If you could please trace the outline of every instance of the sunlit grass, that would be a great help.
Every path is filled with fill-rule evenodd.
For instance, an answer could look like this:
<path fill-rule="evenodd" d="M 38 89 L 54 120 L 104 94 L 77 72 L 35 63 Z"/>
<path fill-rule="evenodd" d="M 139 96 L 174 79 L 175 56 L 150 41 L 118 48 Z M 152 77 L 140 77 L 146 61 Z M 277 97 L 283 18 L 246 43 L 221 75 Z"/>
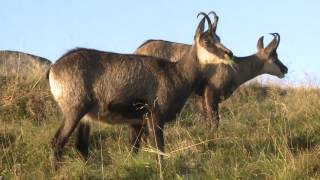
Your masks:
<path fill-rule="evenodd" d="M 166 155 L 162 165 L 163 179 L 297 179 L 320 178 L 320 90 L 308 88 L 280 88 L 276 86 L 264 87 L 256 84 L 241 88 L 228 100 L 223 103 L 221 109 L 221 120 L 218 138 L 212 139 L 208 125 L 197 112 L 194 105 L 188 104 L 175 122 L 167 124 L 165 128 Z M 55 172 L 52 167 L 50 142 L 61 121 L 61 115 L 47 88 L 46 83 L 30 83 L 26 84 L 9 81 L 1 81 L 0 88 L 0 176 L 6 179 L 80 179 L 143 179 L 156 179 L 160 178 L 155 156 L 147 144 L 143 142 L 143 150 L 138 154 L 132 157 L 128 143 L 127 126 L 113 126 L 97 123 L 92 124 L 90 151 L 89 159 L 85 162 L 74 147 L 74 136 L 71 137 L 65 148 L 61 168 Z"/>

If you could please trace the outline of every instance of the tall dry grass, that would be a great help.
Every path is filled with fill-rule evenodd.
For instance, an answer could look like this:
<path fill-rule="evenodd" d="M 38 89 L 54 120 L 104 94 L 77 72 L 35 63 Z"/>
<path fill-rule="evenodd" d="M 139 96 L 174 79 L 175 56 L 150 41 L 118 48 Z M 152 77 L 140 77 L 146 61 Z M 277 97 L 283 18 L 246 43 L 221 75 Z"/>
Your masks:
<path fill-rule="evenodd" d="M 207 123 L 198 113 L 191 99 L 184 109 L 178 116 L 176 121 L 168 124 L 165 128 L 166 155 L 162 165 L 163 179 L 170 179 L 313 179 L 320 179 L 320 90 L 315 88 L 308 88 L 304 87 L 294 88 L 289 87 L 281 88 L 275 85 L 263 86 L 257 83 L 242 87 L 230 98 L 221 105 L 221 125 L 218 132 L 219 136 L 213 139 Z M 136 157 L 131 155 L 128 141 L 127 126 L 110 126 L 99 123 L 92 124 L 89 160 L 84 161 L 74 147 L 74 137 L 72 136 L 64 151 L 62 168 L 55 172 L 52 170 L 50 141 L 61 120 L 61 114 L 50 94 L 46 82 L 18 82 L 14 80 L 2 79 L 0 85 L 0 177 L 6 179 L 149 179 L 159 179 L 159 173 L 153 151 L 145 142 L 141 151 Z"/>

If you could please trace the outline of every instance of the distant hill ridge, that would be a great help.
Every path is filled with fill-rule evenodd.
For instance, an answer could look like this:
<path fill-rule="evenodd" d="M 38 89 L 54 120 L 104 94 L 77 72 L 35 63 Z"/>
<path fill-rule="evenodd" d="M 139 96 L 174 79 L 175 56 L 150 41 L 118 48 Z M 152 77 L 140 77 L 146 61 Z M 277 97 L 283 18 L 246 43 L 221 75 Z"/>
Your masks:
<path fill-rule="evenodd" d="M 0 77 L 3 78 L 10 78 L 15 77 L 20 79 L 21 80 L 30 80 L 39 79 L 45 77 L 45 74 L 47 70 L 50 66 L 51 65 L 51 61 L 45 58 L 38 56 L 22 52 L 17 51 L 5 50 L 0 50 Z"/>

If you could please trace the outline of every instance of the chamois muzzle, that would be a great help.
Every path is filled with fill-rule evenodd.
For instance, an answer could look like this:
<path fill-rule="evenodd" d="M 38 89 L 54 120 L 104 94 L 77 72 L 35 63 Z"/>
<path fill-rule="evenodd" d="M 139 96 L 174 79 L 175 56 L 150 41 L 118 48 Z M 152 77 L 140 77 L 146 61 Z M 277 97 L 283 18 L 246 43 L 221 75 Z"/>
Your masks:
<path fill-rule="evenodd" d="M 229 51 L 228 49 L 227 54 L 230 60 L 234 59 L 233 58 L 233 53 L 230 49 Z"/>
<path fill-rule="evenodd" d="M 224 53 L 225 51 L 226 57 L 227 55 L 230 60 L 233 59 L 233 53 L 230 49 L 226 48 L 223 44 L 219 43 L 217 43 L 216 46 L 222 50 Z"/>
<path fill-rule="evenodd" d="M 288 73 L 288 69 L 282 62 L 278 60 L 279 61 L 275 61 L 275 62 L 279 67 L 281 71 L 283 74 L 287 74 Z"/>

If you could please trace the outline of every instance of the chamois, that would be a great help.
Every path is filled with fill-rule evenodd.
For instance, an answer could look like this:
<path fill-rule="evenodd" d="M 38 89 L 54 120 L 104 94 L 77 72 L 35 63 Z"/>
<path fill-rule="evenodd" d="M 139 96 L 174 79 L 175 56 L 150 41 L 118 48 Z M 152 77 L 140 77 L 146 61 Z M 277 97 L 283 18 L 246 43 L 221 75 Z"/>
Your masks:
<path fill-rule="evenodd" d="M 189 53 L 190 51 L 190 45 L 161 40 L 152 40 L 152 39 L 146 41 L 142 44 L 135 50 L 134 54 L 147 55 L 158 57 L 170 60 L 172 62 L 176 62 L 180 60 L 184 55 Z M 217 14 L 213 11 L 212 11 L 208 13 L 208 15 L 213 14 L 214 16 L 214 20 L 212 23 L 212 28 L 209 28 L 208 31 L 207 36 L 212 35 L 211 40 L 217 42 L 215 46 L 215 47 L 220 49 L 220 51 L 215 51 L 214 53 L 219 56 L 222 57 L 224 54 L 230 57 L 233 57 L 233 54 L 231 50 L 227 48 L 221 43 L 221 39 L 220 38 L 216 33 L 217 26 L 219 18 Z M 209 42 L 204 41 L 203 47 L 207 45 L 204 43 L 211 43 Z M 225 65 L 229 62 L 225 61 L 224 63 Z M 223 54 L 218 54 L 221 53 Z"/>
<path fill-rule="evenodd" d="M 277 33 L 272 33 L 274 38 L 267 47 L 264 47 L 263 42 L 263 36 L 259 39 L 257 44 L 258 52 L 250 56 L 244 57 L 238 57 L 234 56 L 234 65 L 230 66 L 225 64 L 213 64 L 206 67 L 210 69 L 209 74 L 205 75 L 206 79 L 201 83 L 202 85 L 198 92 L 201 98 L 203 111 L 207 120 L 212 122 L 213 128 L 218 128 L 219 124 L 219 103 L 223 100 L 227 99 L 241 84 L 259 75 L 268 74 L 283 78 L 286 73 L 287 73 L 288 69 L 278 58 L 277 51 L 280 41 L 280 35 Z M 179 62 L 182 56 L 181 52 L 188 53 L 191 49 L 190 45 L 159 40 L 149 40 L 141 46 L 135 51 L 135 54 L 140 54 L 153 56 L 171 60 L 175 62 Z"/>
<path fill-rule="evenodd" d="M 63 148 L 69 137 L 77 126 L 82 118 L 86 120 L 96 120 L 113 124 L 129 124 L 134 130 L 138 131 L 139 127 L 145 126 L 148 128 L 150 141 L 153 147 L 164 152 L 164 146 L 163 129 L 166 122 L 173 120 L 180 111 L 190 95 L 198 85 L 199 79 L 203 78 L 202 70 L 208 65 L 219 62 L 223 63 L 231 58 L 223 49 L 219 48 L 220 43 L 213 40 L 211 35 L 207 35 L 212 32 L 212 25 L 207 15 L 203 13 L 198 13 L 204 16 L 197 27 L 193 44 L 190 51 L 182 57 L 179 62 L 174 63 L 164 59 L 149 56 L 122 54 L 114 53 L 82 48 L 71 50 L 64 55 L 51 66 L 49 73 L 49 81 L 51 91 L 60 108 L 64 115 L 64 119 L 52 140 L 53 153 L 55 165 L 61 158 Z M 79 138 L 86 137 L 89 132 L 89 127 L 84 123 L 80 123 L 77 147 L 83 156 L 86 157 L 88 152 L 87 142 L 84 142 Z M 207 19 L 209 30 L 204 33 L 204 26 L 205 20 Z M 139 138 L 138 133 L 135 133 L 135 139 Z M 134 143 L 133 146 L 138 148 L 138 144 Z M 208 46 L 203 46 L 205 41 Z M 85 141 L 89 139 L 84 138 Z"/>
<path fill-rule="evenodd" d="M 220 41 L 220 37 L 216 35 L 210 38 L 210 34 L 215 34 L 218 18 L 218 16 L 212 11 L 208 14 L 213 14 L 215 17 L 215 21 L 211 24 L 210 17 L 203 13 L 199 13 L 205 16 L 208 21 L 208 31 L 204 33 L 207 42 L 202 46 L 208 46 L 214 54 L 212 58 L 209 55 L 209 59 L 211 58 L 216 59 L 215 54 L 218 58 L 223 58 L 232 59 L 233 55 L 232 51 L 225 47 Z M 87 119 L 84 117 L 81 121 L 78 127 L 77 133 L 76 145 L 77 149 L 82 153 L 85 158 L 88 153 L 89 138 L 90 130 L 90 126 Z M 148 134 L 146 125 L 136 125 L 129 124 L 129 140 L 131 144 L 132 150 L 133 153 L 137 153 L 140 146 L 140 142 L 142 134 Z M 203 62 L 200 64 L 213 64 L 224 63 L 228 64 L 228 61 L 220 61 L 216 61 L 208 62 Z M 205 52 L 201 54 L 208 56 L 208 53 Z M 183 54 L 186 56 L 190 55 L 190 53 Z M 204 57 L 206 58 L 201 59 L 208 59 L 208 57 Z M 203 48 L 202 50 L 201 52 L 203 52 Z"/>

